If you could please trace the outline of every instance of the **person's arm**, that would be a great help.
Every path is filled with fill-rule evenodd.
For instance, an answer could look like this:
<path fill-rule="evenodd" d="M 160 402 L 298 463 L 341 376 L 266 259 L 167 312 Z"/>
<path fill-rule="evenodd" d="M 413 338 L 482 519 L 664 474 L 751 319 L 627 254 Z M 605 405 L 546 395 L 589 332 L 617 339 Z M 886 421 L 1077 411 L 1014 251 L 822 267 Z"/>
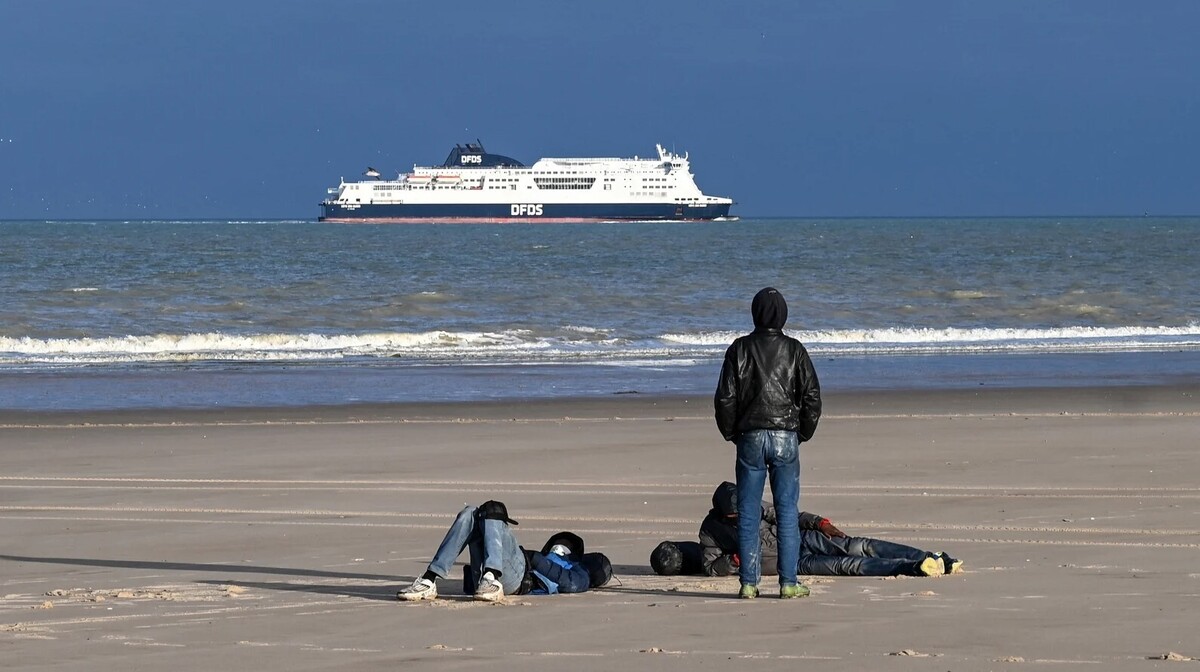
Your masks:
<path fill-rule="evenodd" d="M 728 551 L 719 546 L 711 534 L 707 533 L 702 524 L 699 536 L 700 544 L 702 552 L 701 556 L 703 573 L 709 576 L 726 576 L 736 573 L 739 565 L 735 563 L 736 551 Z"/>
<path fill-rule="evenodd" d="M 714 398 L 715 418 L 718 429 L 725 440 L 732 441 L 736 440 L 737 402 L 737 365 L 733 345 L 727 349 Z"/>
<path fill-rule="evenodd" d="M 797 388 L 797 395 L 796 404 L 800 411 L 800 426 L 797 431 L 798 437 L 801 442 L 810 440 L 815 432 L 821 415 L 822 405 L 819 380 L 807 351 L 802 346 L 796 372 Z"/>
<path fill-rule="evenodd" d="M 774 506 L 764 501 L 762 504 L 762 519 L 770 525 L 777 525 L 776 511 Z"/>
<path fill-rule="evenodd" d="M 847 537 L 844 533 L 830 522 L 830 520 L 819 515 L 801 511 L 800 513 L 799 526 L 800 530 L 808 530 L 819 531 L 827 537 Z"/>
<path fill-rule="evenodd" d="M 532 569 L 557 584 L 559 593 L 577 593 L 587 591 L 590 587 L 590 578 L 586 570 L 579 563 L 561 559 L 557 562 L 549 557 L 540 553 L 532 553 Z"/>
<path fill-rule="evenodd" d="M 799 528 L 802 530 L 817 530 L 820 523 L 824 518 L 821 516 L 804 511 L 799 512 Z"/>

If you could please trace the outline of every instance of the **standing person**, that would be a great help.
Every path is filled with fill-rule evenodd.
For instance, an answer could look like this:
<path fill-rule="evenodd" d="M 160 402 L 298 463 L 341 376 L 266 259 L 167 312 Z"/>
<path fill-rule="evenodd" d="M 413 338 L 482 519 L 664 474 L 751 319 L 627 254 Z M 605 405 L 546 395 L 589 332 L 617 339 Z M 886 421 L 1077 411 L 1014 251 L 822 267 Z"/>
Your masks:
<path fill-rule="evenodd" d="M 766 287 L 755 295 L 751 308 L 755 331 L 736 339 L 726 352 L 714 399 L 716 424 L 723 437 L 737 445 L 736 482 L 738 500 L 744 503 L 738 526 L 740 597 L 748 599 L 759 596 L 760 565 L 759 524 L 765 482 L 769 475 L 779 531 L 777 566 L 781 598 L 804 597 L 809 591 L 796 583 L 799 552 L 799 443 L 812 438 L 822 412 L 819 381 L 804 345 L 781 331 L 789 315 L 784 298 L 776 288 Z"/>

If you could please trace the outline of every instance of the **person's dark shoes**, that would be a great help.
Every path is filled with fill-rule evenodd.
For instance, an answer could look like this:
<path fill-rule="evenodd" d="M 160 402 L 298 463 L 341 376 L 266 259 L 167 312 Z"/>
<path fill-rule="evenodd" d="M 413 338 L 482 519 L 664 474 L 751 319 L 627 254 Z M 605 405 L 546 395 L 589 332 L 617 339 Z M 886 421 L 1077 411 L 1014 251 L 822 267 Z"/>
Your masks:
<path fill-rule="evenodd" d="M 810 591 L 806 586 L 799 584 L 785 584 L 780 586 L 780 598 L 785 599 L 800 598 L 810 596 Z"/>
<path fill-rule="evenodd" d="M 742 584 L 738 596 L 741 599 L 756 599 L 759 595 L 759 590 L 756 586 L 748 584 Z"/>
<path fill-rule="evenodd" d="M 397 592 L 397 599 L 404 601 L 418 601 L 435 599 L 438 595 L 436 583 L 424 578 L 418 578 L 409 586 L 404 588 Z"/>

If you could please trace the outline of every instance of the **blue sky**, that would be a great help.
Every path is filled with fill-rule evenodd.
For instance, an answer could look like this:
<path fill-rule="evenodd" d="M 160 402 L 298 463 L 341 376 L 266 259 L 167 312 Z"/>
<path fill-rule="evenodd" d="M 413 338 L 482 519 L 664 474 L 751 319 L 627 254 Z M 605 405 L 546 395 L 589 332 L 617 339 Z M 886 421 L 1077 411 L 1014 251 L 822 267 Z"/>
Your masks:
<path fill-rule="evenodd" d="M 686 2 L 681 0 L 581 2 L 452 2 L 318 1 L 90 2 L 0 0 L 0 218 L 315 218 L 325 188 L 372 165 L 388 173 L 443 160 L 452 144 L 480 138 L 490 150 L 530 162 L 541 156 L 649 154 L 657 141 L 691 153 L 698 183 L 708 193 L 733 197 L 742 216 L 959 216 L 1153 214 L 1200 214 L 1200 1 L 1167 0 L 1139 3 L 1106 0 Z"/>

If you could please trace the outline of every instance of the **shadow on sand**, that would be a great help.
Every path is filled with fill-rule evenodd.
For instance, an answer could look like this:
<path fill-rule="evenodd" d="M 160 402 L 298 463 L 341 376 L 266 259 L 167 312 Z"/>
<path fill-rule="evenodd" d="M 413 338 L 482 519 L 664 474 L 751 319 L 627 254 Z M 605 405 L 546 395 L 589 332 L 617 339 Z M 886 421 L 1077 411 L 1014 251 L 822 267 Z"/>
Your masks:
<path fill-rule="evenodd" d="M 86 558 L 67 558 L 16 556 L 0 554 L 0 560 L 37 563 L 171 571 L 250 573 L 328 578 L 398 581 L 410 581 L 413 579 L 400 576 L 330 571 L 307 569 L 228 564 L 164 562 Z"/>

